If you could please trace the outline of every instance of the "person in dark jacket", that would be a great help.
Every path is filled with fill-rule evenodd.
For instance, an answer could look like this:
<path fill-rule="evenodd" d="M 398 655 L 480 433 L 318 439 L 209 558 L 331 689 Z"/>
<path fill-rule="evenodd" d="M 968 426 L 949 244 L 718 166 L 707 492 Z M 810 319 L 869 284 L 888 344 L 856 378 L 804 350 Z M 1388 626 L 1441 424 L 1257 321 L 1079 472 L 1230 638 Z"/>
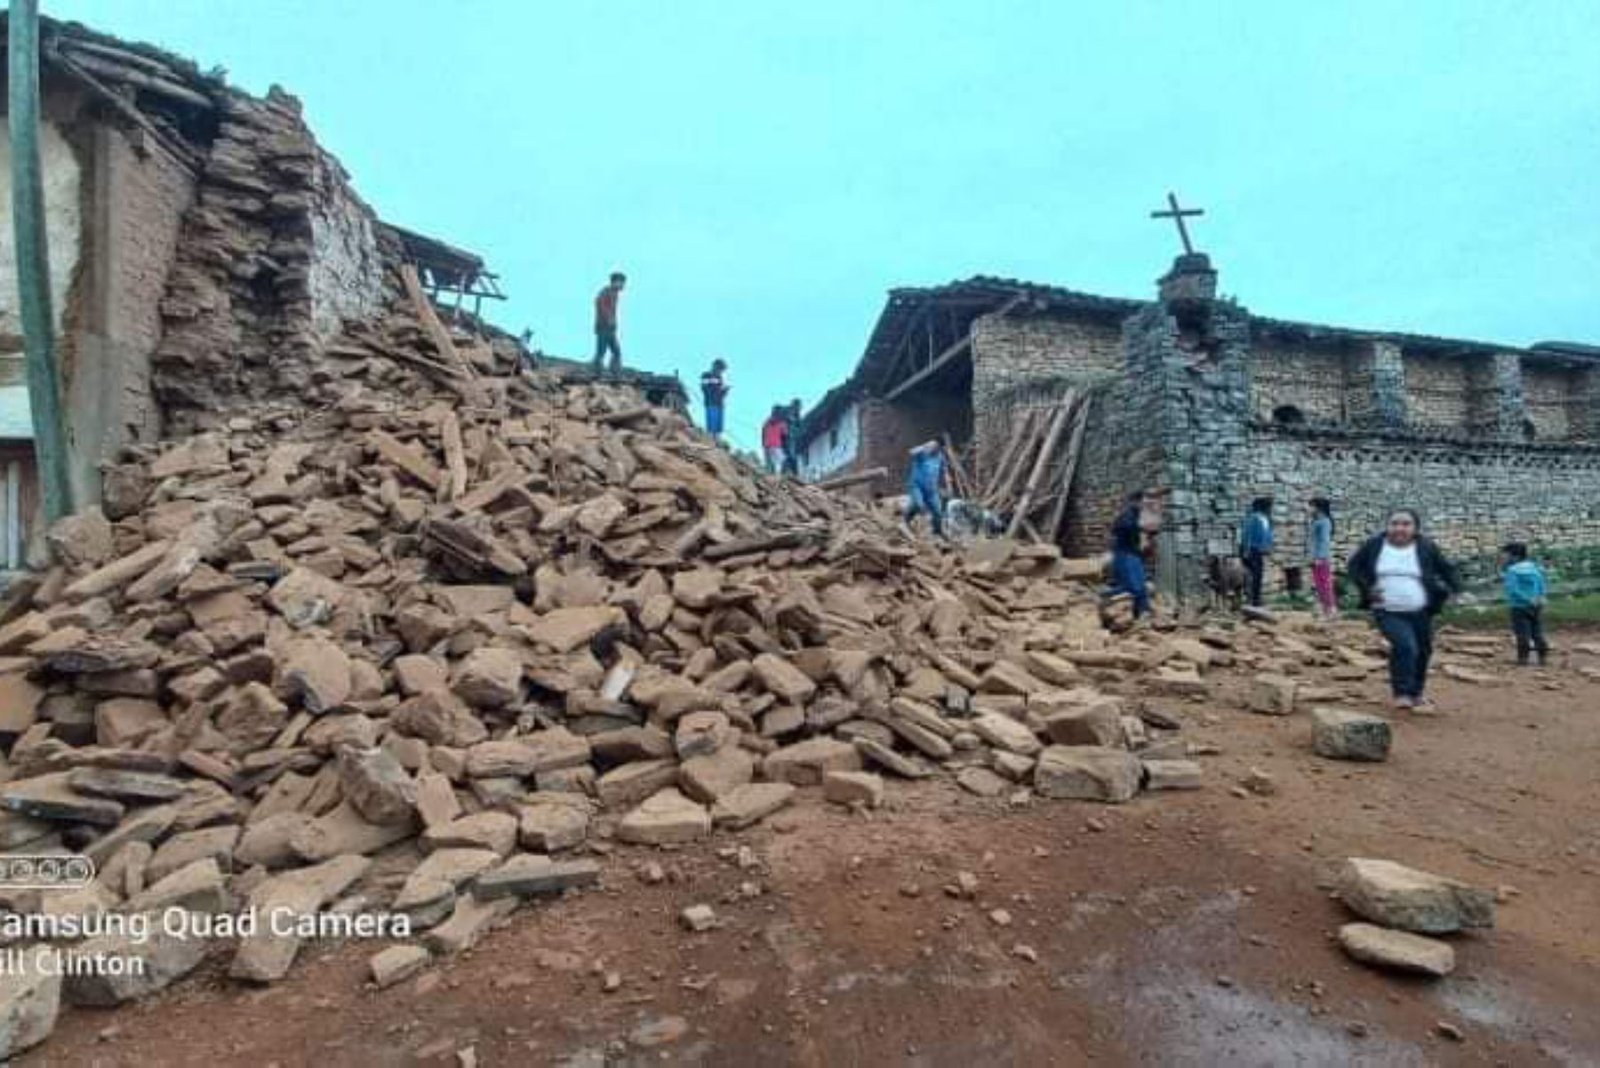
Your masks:
<path fill-rule="evenodd" d="M 1144 491 L 1135 491 L 1126 497 L 1126 506 L 1112 526 L 1112 594 L 1129 593 L 1133 599 L 1133 614 L 1135 619 L 1151 612 L 1147 582 L 1142 552 L 1142 536 L 1141 517 L 1144 500 Z"/>
<path fill-rule="evenodd" d="M 701 377 L 702 396 L 705 413 L 705 424 L 707 432 L 720 443 L 724 429 L 725 419 L 725 403 L 727 394 L 731 388 L 726 377 L 727 365 L 725 360 L 718 357 Z"/>
<path fill-rule="evenodd" d="M 1252 502 L 1241 533 L 1241 555 L 1248 574 L 1248 604 L 1261 608 L 1266 558 L 1273 553 L 1274 546 L 1274 531 L 1271 515 L 1274 502 L 1271 497 L 1257 497 Z"/>
<path fill-rule="evenodd" d="M 1432 649 L 1433 619 L 1461 586 L 1457 570 L 1432 540 L 1421 535 L 1421 519 L 1415 510 L 1401 509 L 1390 514 L 1384 532 L 1372 537 L 1348 559 L 1347 575 L 1360 594 L 1362 607 L 1372 609 L 1375 623 L 1388 642 L 1391 689 L 1396 707 L 1408 709 L 1428 706 L 1424 693 Z"/>

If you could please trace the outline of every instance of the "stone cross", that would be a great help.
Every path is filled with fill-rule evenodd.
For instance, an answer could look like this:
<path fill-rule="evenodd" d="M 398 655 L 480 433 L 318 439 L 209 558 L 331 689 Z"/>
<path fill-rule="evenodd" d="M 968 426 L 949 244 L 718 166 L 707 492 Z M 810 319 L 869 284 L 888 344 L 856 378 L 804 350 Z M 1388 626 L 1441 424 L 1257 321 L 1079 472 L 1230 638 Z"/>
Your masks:
<path fill-rule="evenodd" d="M 1169 192 L 1167 199 L 1169 206 L 1169 211 L 1151 211 L 1151 218 L 1170 218 L 1174 220 L 1180 236 L 1186 254 L 1193 254 L 1194 250 L 1184 221 L 1185 217 L 1200 216 L 1204 214 L 1204 209 L 1181 209 L 1174 193 Z"/>

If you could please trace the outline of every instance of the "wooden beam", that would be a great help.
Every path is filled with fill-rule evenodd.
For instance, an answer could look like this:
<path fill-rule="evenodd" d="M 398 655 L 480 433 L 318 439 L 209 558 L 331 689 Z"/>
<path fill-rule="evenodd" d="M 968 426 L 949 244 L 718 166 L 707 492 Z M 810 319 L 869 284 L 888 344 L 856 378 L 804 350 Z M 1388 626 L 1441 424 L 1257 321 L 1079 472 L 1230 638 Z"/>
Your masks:
<path fill-rule="evenodd" d="M 975 489 L 962 464 L 959 456 L 953 444 L 950 434 L 946 431 L 941 437 L 949 463 L 955 489 L 958 495 L 964 499 L 970 499 Z"/>
<path fill-rule="evenodd" d="M 214 110 L 215 106 L 211 99 L 179 83 L 76 51 L 72 57 L 79 66 L 95 74 L 131 85 L 138 89 L 148 91 L 205 111 Z M 69 40 L 61 40 L 62 51 L 74 51 L 74 43 Z"/>
<path fill-rule="evenodd" d="M 970 347 L 971 337 L 967 335 L 950 345 L 933 358 L 929 364 L 910 375 L 883 395 L 884 400 L 892 401 L 930 377 Z"/>
<path fill-rule="evenodd" d="M 812 484 L 812 488 L 825 491 L 840 489 L 864 483 L 888 476 L 889 472 L 888 468 L 880 466 L 868 469 L 864 471 L 825 480 Z"/>
<path fill-rule="evenodd" d="M 1082 444 L 1093 401 L 1093 394 L 1086 394 L 1080 401 L 1075 415 L 1066 458 L 1063 465 L 1059 487 L 1059 495 L 1048 524 L 1049 540 L 1059 544 L 1062 535 L 1061 530 L 1070 501 L 1072 485 L 1081 454 Z"/>
<path fill-rule="evenodd" d="M 1020 421 L 1014 424 L 1012 433 L 1000 458 L 990 476 L 983 495 L 983 505 L 993 509 L 1008 492 L 1010 484 L 1014 479 L 1012 472 L 1022 461 L 1031 444 L 1037 409 L 1025 409 Z"/>
<path fill-rule="evenodd" d="M 439 319 L 429 298 L 423 293 L 415 267 L 409 263 L 401 264 L 400 274 L 414 311 L 442 358 L 458 366 L 467 378 L 475 380 L 478 376 L 475 370 L 457 349 L 448 331 Z"/>
<path fill-rule="evenodd" d="M 910 352 L 912 336 L 918 326 L 928 316 L 930 305 L 924 302 L 913 315 L 900 335 L 895 354 L 880 381 L 878 387 L 879 392 L 891 382 Z"/>
<path fill-rule="evenodd" d="M 952 343 L 931 360 L 929 364 L 908 377 L 892 389 L 883 394 L 885 400 L 893 400 L 936 373 L 970 346 L 972 340 L 971 323 L 969 322 L 960 339 Z M 1017 294 L 999 308 L 993 314 L 1002 316 L 1008 313 L 1026 298 L 1026 294 Z"/>
<path fill-rule="evenodd" d="M 197 174 L 201 166 L 200 157 L 185 143 L 153 124 L 137 109 L 64 54 L 50 51 L 47 45 L 46 56 L 83 84 L 103 103 L 125 120 L 150 135 L 181 163 L 191 176 Z"/>
<path fill-rule="evenodd" d="M 1051 422 L 1020 499 L 1015 508 L 1007 533 L 1007 537 L 1015 537 L 1022 524 L 1026 519 L 1035 495 L 1046 471 L 1072 408 L 1076 401 L 1076 395 L 1070 392 L 1062 401 Z"/>

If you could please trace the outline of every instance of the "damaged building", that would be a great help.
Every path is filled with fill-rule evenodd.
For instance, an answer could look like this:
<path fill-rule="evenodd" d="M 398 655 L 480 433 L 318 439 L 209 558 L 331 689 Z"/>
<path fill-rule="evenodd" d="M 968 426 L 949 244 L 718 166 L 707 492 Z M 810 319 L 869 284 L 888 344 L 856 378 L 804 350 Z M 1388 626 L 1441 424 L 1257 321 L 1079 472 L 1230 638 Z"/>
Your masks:
<path fill-rule="evenodd" d="M 481 257 L 414 231 L 387 224 L 358 196 L 339 161 L 318 145 L 295 98 L 275 87 L 260 99 L 164 50 L 103 35 L 81 25 L 43 20 L 41 37 L 42 157 L 53 304 L 73 495 L 80 504 L 100 499 L 100 471 L 124 447 L 208 429 L 229 407 L 270 398 L 296 398 L 308 406 L 333 404 L 356 383 L 374 389 L 401 385 L 409 372 L 440 373 L 440 367 L 402 368 L 377 353 L 406 349 L 427 326 L 410 312 L 418 292 L 436 301 L 443 316 L 478 340 L 461 348 L 465 360 L 482 368 L 529 357 L 514 340 L 482 323 L 482 301 L 505 296 Z M 0 227 L 0 362 L 26 418 L 13 233 Z M 683 392 L 674 377 L 635 376 L 655 400 L 683 407 Z M 37 534 L 36 493 L 31 485 L 9 499 L 28 509 L 20 542 Z M 10 141 L 0 137 L 0 199 L 10 204 Z M 11 466 L 11 473 L 31 482 L 31 467 Z M 9 25 L 0 12 L 0 41 Z"/>
<path fill-rule="evenodd" d="M 1069 394 L 1088 393 L 1080 450 L 1040 481 L 1060 525 L 1042 533 L 1076 554 L 1102 550 L 1122 495 L 1140 486 L 1168 489 L 1158 571 L 1164 590 L 1185 596 L 1200 592 L 1206 556 L 1233 553 L 1241 516 L 1253 496 L 1275 496 L 1282 543 L 1291 554 L 1301 542 L 1304 502 L 1316 494 L 1332 496 L 1340 519 L 1337 549 L 1350 551 L 1391 506 L 1413 506 L 1454 552 L 1486 555 L 1511 536 L 1557 545 L 1600 545 L 1600 349 L 1579 344 L 1547 343 L 1526 347 L 1272 319 L 1216 296 L 1217 275 L 1204 253 L 1179 256 L 1153 302 L 1119 299 L 1006 279 L 978 277 L 941 286 L 892 290 L 854 373 L 808 413 L 798 438 L 805 475 L 816 479 L 887 468 L 875 489 L 896 491 L 910 446 L 946 434 L 973 496 L 994 506 L 998 483 L 1015 474 L 1019 436 L 1043 437 L 1044 418 Z"/>

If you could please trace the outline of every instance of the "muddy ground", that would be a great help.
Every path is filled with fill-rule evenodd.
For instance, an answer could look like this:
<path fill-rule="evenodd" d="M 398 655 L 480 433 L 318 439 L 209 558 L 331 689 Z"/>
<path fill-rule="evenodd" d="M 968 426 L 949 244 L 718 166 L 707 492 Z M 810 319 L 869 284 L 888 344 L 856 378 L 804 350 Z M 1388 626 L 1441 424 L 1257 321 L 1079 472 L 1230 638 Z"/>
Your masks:
<path fill-rule="evenodd" d="M 1167 700 L 1192 741 L 1215 745 L 1200 793 L 1146 795 L 1124 807 L 976 799 L 948 783 L 891 784 L 887 809 L 858 814 L 825 804 L 815 790 L 766 825 L 671 853 L 619 847 L 608 859 L 603 889 L 523 909 L 475 949 L 384 992 L 366 982 L 366 960 L 382 943 L 313 946 L 283 983 L 255 991 L 222 980 L 223 954 L 197 982 L 119 1011 L 65 1010 L 55 1036 L 26 1063 L 126 1065 L 692 1064 L 829 1065 L 1127 1064 L 1178 1065 L 1600 1064 L 1600 686 L 1563 665 L 1519 673 L 1496 661 L 1470 663 L 1498 674 L 1490 685 L 1437 681 L 1440 716 L 1400 719 L 1392 760 L 1370 767 L 1313 758 L 1307 720 L 1243 713 L 1238 679 L 1207 701 Z M 1347 915 L 1326 890 L 1329 871 L 1347 855 L 1383 856 L 1501 890 L 1497 928 L 1457 940 L 1457 973 L 1436 983 L 1396 978 L 1348 961 L 1330 937 Z M 712 903 L 721 925 L 707 934 L 682 931 L 676 914 L 692 903 Z M 1239 797 L 1232 788 L 1254 767 L 1272 775 L 1277 793 Z M 963 870 L 978 877 L 973 900 L 949 894 Z M 654 861 L 667 877 L 654 885 L 642 873 Z M 1375 680 L 1352 693 L 1380 699 Z"/>

